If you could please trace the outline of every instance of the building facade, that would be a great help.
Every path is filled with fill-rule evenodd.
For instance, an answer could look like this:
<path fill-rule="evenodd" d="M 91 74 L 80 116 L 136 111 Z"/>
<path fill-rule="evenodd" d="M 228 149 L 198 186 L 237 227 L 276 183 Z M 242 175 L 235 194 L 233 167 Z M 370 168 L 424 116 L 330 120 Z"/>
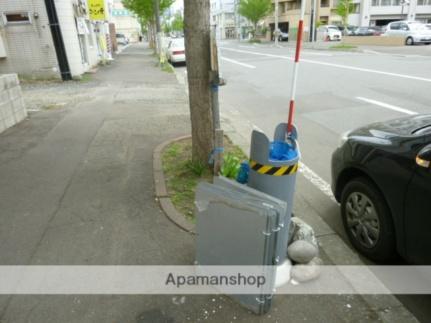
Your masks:
<path fill-rule="evenodd" d="M 412 0 L 408 1 L 396 0 L 362 0 L 361 3 L 362 8 L 361 12 L 360 23 L 365 26 L 370 25 L 375 26 L 373 25 L 382 26 L 387 25 L 389 22 L 397 20 L 414 20 L 426 23 L 431 23 L 431 0 Z"/>
<path fill-rule="evenodd" d="M 123 4 L 122 4 L 121 0 L 114 0 L 112 12 L 111 17 L 111 22 L 115 24 L 116 33 L 125 35 L 131 42 L 137 42 L 141 33 L 141 26 L 136 16 L 136 15 L 124 8 Z"/>
<path fill-rule="evenodd" d="M 17 73 L 22 76 L 32 78 L 61 78 L 61 63 L 57 55 L 56 48 L 48 17 L 48 11 L 44 0 L 0 0 L 0 14 L 2 18 L 0 24 L 0 47 L 4 47 L 4 53 L 0 57 L 0 73 Z M 54 0 L 55 7 L 62 36 L 67 63 L 72 77 L 79 77 L 101 61 L 110 57 L 109 48 L 109 27 L 106 21 L 90 21 L 89 9 L 86 0 Z M 105 5 L 105 14 L 107 18 L 111 6 L 108 1 Z"/>
<path fill-rule="evenodd" d="M 424 22 L 431 22 L 431 0 L 411 0 L 407 1 L 399 0 L 353 0 L 353 12 L 349 15 L 348 24 L 355 26 L 382 26 L 396 20 L 414 20 Z M 281 31 L 295 33 L 299 21 L 301 2 L 300 0 L 272 0 L 273 4 L 273 13 L 267 17 L 266 22 L 269 28 L 269 31 L 272 35 L 275 29 L 274 21 L 275 3 L 278 2 L 279 28 Z M 316 23 L 325 24 L 340 25 L 342 22 L 336 11 L 338 0 L 304 0 L 306 3 L 306 7 L 304 23 L 306 33 L 308 32 L 311 24 L 313 10 Z"/>
<path fill-rule="evenodd" d="M 210 5 L 211 24 L 216 30 L 216 35 L 217 39 L 233 39 L 237 37 L 236 23 L 235 6 L 235 0 L 211 0 Z"/>

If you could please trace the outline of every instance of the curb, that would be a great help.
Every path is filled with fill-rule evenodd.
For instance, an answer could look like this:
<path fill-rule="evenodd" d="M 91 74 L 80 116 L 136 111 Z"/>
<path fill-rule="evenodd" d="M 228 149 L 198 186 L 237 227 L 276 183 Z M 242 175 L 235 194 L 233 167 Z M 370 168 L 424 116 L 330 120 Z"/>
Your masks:
<path fill-rule="evenodd" d="M 178 141 L 190 138 L 190 135 L 185 135 L 168 140 L 158 145 L 155 149 L 153 153 L 153 172 L 155 189 L 155 193 L 156 199 L 159 203 L 161 208 L 169 220 L 183 230 L 189 233 L 195 234 L 195 225 L 187 220 L 184 215 L 177 211 L 172 202 L 167 190 L 166 185 L 165 178 L 162 165 L 162 153 L 165 148 L 172 143 Z"/>

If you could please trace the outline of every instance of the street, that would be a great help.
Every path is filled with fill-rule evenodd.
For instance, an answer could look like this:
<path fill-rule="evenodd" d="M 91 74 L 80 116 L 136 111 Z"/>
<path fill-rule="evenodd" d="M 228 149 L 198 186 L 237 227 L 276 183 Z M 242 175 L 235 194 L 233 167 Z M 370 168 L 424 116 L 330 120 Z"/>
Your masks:
<path fill-rule="evenodd" d="M 431 70 L 431 46 L 415 46 L 409 55 L 406 50 L 386 52 L 375 49 L 362 52 L 342 52 L 327 50 L 303 49 L 297 90 L 295 123 L 299 130 L 299 140 L 303 164 L 296 194 L 308 201 L 311 207 L 335 231 L 348 243 L 341 221 L 338 204 L 334 202 L 330 187 L 331 180 L 330 167 L 331 154 L 337 147 L 343 133 L 361 126 L 371 123 L 419 113 L 430 113 L 431 92 L 431 77 L 427 71 Z M 287 121 L 292 76 L 294 51 L 293 44 L 276 47 L 272 44 L 254 45 L 235 42 L 224 42 L 219 44 L 220 50 L 221 72 L 227 83 L 220 92 L 221 111 L 227 132 L 230 127 L 242 137 L 244 149 L 248 150 L 249 135 L 254 126 L 271 135 L 277 123 Z M 421 320 L 431 317 L 431 298 L 420 296 L 404 296 L 399 299 Z M 176 72 L 181 73 L 184 67 L 178 67 Z"/>

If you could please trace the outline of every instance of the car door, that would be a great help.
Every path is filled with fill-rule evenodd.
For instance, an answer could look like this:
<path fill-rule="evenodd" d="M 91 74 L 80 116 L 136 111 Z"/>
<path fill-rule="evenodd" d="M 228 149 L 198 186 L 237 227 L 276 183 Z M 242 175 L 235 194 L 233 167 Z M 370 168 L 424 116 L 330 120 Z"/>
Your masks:
<path fill-rule="evenodd" d="M 416 166 L 406 194 L 404 220 L 406 253 L 405 258 L 409 261 L 416 264 L 424 264 L 431 265 L 431 167 L 431 163 L 420 158 L 416 162 Z M 431 135 L 426 141 L 419 153 L 428 150 L 428 155 L 427 159 L 431 159 Z"/>
<path fill-rule="evenodd" d="M 404 36 L 402 37 L 407 37 L 409 33 L 409 26 L 405 23 L 400 23 L 399 35 Z"/>
<path fill-rule="evenodd" d="M 398 22 L 393 22 L 395 23 L 390 23 L 388 27 L 387 34 L 391 36 L 401 36 L 400 31 L 400 23 Z"/>

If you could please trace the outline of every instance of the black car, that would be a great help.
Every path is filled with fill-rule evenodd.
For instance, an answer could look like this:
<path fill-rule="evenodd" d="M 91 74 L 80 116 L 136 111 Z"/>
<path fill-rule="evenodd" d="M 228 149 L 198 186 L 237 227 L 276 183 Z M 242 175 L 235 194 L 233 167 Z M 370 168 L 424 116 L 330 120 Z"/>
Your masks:
<path fill-rule="evenodd" d="M 374 26 L 376 27 L 360 27 L 356 29 L 353 33 L 353 35 L 358 36 L 378 36 L 382 34 L 383 32 L 381 27 Z"/>
<path fill-rule="evenodd" d="M 381 262 L 393 259 L 397 253 L 410 263 L 431 265 L 431 115 L 416 115 L 408 117 L 369 125 L 353 131 L 344 136 L 340 145 L 332 155 L 332 189 L 337 201 L 341 203 L 341 211 L 344 227 L 353 246 L 368 258 Z"/>

